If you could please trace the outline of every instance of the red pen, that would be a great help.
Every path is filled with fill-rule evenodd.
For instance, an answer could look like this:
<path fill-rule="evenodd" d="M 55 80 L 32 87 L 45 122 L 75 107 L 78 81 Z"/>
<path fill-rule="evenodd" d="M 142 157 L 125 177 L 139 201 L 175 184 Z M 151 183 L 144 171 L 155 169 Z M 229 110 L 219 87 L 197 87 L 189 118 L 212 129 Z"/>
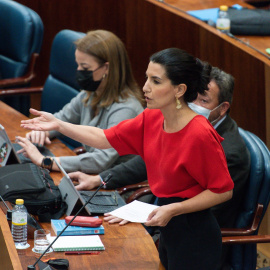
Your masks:
<path fill-rule="evenodd" d="M 101 253 L 98 251 L 67 251 L 66 250 L 65 255 L 97 255 Z"/>

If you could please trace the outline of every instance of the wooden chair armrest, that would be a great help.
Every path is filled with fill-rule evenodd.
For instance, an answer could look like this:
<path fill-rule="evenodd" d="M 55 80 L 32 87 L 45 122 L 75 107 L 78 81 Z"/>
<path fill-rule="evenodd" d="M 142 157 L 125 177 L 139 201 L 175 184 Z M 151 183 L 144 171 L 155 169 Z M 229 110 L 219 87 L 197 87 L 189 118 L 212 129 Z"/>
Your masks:
<path fill-rule="evenodd" d="M 0 89 L 0 96 L 9 96 L 21 94 L 30 94 L 41 93 L 43 91 L 43 87 L 32 87 L 30 88 L 24 88 L 8 89 Z"/>
<path fill-rule="evenodd" d="M 36 60 L 39 55 L 40 54 L 34 53 L 31 58 L 29 66 L 27 73 L 23 76 L 15 78 L 11 78 L 5 79 L 0 80 L 0 88 L 15 87 L 13 86 L 21 85 L 25 85 L 29 83 L 35 76 L 34 72 L 34 68 L 36 61 Z"/>
<path fill-rule="evenodd" d="M 129 197 L 126 201 L 126 203 L 129 203 L 140 198 L 141 197 L 145 195 L 152 194 L 150 187 L 143 187 L 135 191 L 134 192 L 133 194 L 129 196 Z"/>
<path fill-rule="evenodd" d="M 263 206 L 262 204 L 258 204 L 253 218 L 251 226 L 247 228 L 221 228 L 222 237 L 223 236 L 243 236 L 250 235 L 254 234 L 257 230 L 260 222 L 263 210 Z"/>
<path fill-rule="evenodd" d="M 230 236 L 222 237 L 222 243 L 225 244 L 243 244 L 260 243 L 270 243 L 270 235 L 250 235 L 248 236 Z"/>
<path fill-rule="evenodd" d="M 84 147 L 82 146 L 78 146 L 80 147 L 75 148 L 72 150 L 76 155 L 80 155 L 81 154 L 86 153 L 86 151 Z"/>
<path fill-rule="evenodd" d="M 148 181 L 145 181 L 135 184 L 125 186 L 121 188 L 118 188 L 117 190 L 120 195 L 122 195 L 129 191 L 137 190 L 144 187 L 149 187 Z"/>

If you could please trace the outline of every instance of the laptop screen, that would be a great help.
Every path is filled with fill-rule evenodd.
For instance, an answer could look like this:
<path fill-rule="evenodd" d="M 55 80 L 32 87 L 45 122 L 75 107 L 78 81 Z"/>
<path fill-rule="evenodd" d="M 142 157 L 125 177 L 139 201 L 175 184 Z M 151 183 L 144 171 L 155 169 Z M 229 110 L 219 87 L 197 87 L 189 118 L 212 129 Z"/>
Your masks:
<path fill-rule="evenodd" d="M 21 163 L 21 162 L 8 136 L 4 127 L 0 124 L 0 166 L 2 167 L 11 164 L 16 164 Z"/>
<path fill-rule="evenodd" d="M 66 215 L 70 216 L 75 206 L 78 202 L 80 200 L 80 195 L 78 191 L 75 188 L 72 182 L 72 181 L 66 172 L 56 159 L 54 157 L 54 160 L 56 164 L 60 170 L 62 175 L 62 178 L 60 183 L 59 186 L 58 186 L 62 196 L 62 200 L 66 202 L 68 207 L 66 213 Z M 91 215 L 91 213 L 87 213 L 90 215 Z"/>
<path fill-rule="evenodd" d="M 63 176 L 59 185 L 59 187 L 63 200 L 67 203 L 68 207 L 66 214 L 69 215 L 73 212 L 75 206 L 79 201 L 83 205 L 88 201 L 90 197 L 92 197 L 95 191 L 78 191 L 75 187 L 72 181 L 68 175 L 63 168 L 56 159 L 54 159 L 61 172 Z M 85 209 L 89 215 L 94 214 L 102 214 L 110 212 L 126 204 L 122 197 L 121 197 L 117 191 L 98 191 L 95 195 L 85 207 Z"/>

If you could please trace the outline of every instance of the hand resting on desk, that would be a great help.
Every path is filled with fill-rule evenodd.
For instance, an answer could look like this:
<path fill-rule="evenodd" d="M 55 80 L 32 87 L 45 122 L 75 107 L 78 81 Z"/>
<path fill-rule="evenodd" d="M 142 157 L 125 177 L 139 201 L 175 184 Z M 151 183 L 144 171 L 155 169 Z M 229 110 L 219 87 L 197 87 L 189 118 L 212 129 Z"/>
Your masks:
<path fill-rule="evenodd" d="M 34 131 L 29 132 L 26 134 L 26 138 L 30 140 L 31 142 L 40 146 L 43 146 L 45 144 L 51 144 L 51 141 L 49 137 L 49 132 L 41 131 L 36 131 L 32 130 Z"/>

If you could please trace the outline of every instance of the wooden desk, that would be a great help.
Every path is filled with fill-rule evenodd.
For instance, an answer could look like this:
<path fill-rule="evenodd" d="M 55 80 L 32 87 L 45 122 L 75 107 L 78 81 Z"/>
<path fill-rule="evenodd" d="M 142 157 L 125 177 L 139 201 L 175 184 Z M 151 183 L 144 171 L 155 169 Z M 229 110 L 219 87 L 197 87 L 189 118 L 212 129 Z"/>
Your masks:
<path fill-rule="evenodd" d="M 45 257 L 65 258 L 69 260 L 70 266 L 69 270 L 94 269 L 99 269 L 103 270 L 110 269 L 145 269 L 150 270 L 163 269 L 159 262 L 158 253 L 154 244 L 153 240 L 141 224 L 131 223 L 125 226 L 120 226 L 117 224 L 110 225 L 104 221 L 105 235 L 101 235 L 101 239 L 106 249 L 98 255 L 91 255 L 65 256 L 63 252 L 54 252 Z M 24 136 L 27 131 L 19 127 L 21 119 L 27 118 L 0 101 L 0 122 L 5 128 L 11 140 L 14 140 L 16 135 Z M 7 242 L 8 249 L 4 249 L 13 254 L 5 257 L 18 265 L 18 259 L 17 255 L 13 253 L 15 249 L 12 237 L 7 227 L 7 223 L 3 215 L 0 215 L 0 225 L 1 229 L 0 238 L 1 243 Z M 38 257 L 32 252 L 33 244 L 33 239 L 28 240 L 31 247 L 25 250 L 17 250 L 22 267 L 26 270 L 28 265 L 32 265 Z M 56 155 L 71 155 L 74 153 L 57 140 L 48 148 Z M 50 223 L 41 223 L 42 227 L 51 229 Z M 60 173 L 54 173 L 53 178 L 59 181 L 60 177 Z M 21 269 L 18 267 L 17 269 L 14 265 L 14 270 Z M 1 258 L 5 258 L 4 254 L 3 256 Z"/>

